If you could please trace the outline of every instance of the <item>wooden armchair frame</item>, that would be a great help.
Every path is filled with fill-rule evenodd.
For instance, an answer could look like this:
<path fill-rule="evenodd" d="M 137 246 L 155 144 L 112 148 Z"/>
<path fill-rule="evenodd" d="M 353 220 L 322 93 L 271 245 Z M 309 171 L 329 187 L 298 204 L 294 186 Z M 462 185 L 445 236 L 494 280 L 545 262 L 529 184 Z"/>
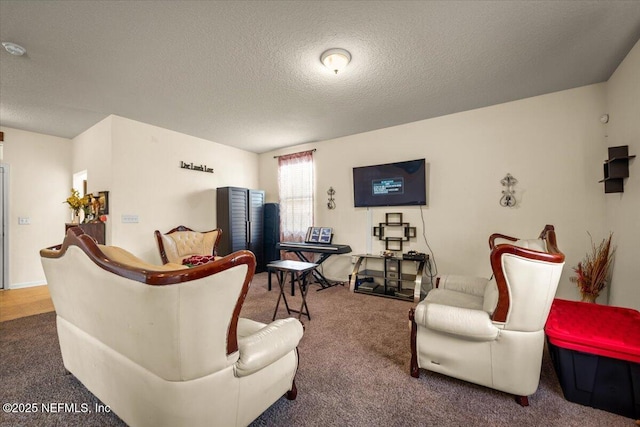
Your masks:
<path fill-rule="evenodd" d="M 76 246 L 86 253 L 89 258 L 101 268 L 114 274 L 152 286 L 170 286 L 206 277 L 243 264 L 247 264 L 247 271 L 243 285 L 235 306 L 230 326 L 227 335 L 227 355 L 238 351 L 237 332 L 238 318 L 255 272 L 255 256 L 249 251 L 244 250 L 235 252 L 218 260 L 196 267 L 186 269 L 170 270 L 162 269 L 154 270 L 152 265 L 147 269 L 130 266 L 109 258 L 100 248 L 93 238 L 87 235 L 78 227 L 70 227 L 62 244 L 41 250 L 40 255 L 46 258 L 61 258 L 70 246 Z"/>
<path fill-rule="evenodd" d="M 557 247 L 556 235 L 553 225 L 546 225 L 540 234 L 538 238 L 544 240 L 547 248 L 546 252 L 523 248 L 509 244 L 495 244 L 495 240 L 499 238 L 505 239 L 514 242 L 520 239 L 500 234 L 492 234 L 489 239 L 489 245 L 492 250 L 490 257 L 491 266 L 496 282 L 499 294 L 497 305 L 492 316 L 493 322 L 506 322 L 507 315 L 509 311 L 510 305 L 509 293 L 504 273 L 502 269 L 501 258 L 503 254 L 510 254 L 530 259 L 554 263 L 560 263 L 564 262 L 565 256 Z"/>

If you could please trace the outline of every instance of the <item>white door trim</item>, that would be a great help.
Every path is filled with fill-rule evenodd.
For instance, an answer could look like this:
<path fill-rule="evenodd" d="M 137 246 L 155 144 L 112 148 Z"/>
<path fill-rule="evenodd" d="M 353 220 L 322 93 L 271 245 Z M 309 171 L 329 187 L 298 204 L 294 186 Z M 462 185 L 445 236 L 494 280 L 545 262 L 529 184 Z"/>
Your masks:
<path fill-rule="evenodd" d="M 9 216 L 9 165 L 5 163 L 0 163 L 0 167 L 2 175 L 1 183 L 2 187 L 2 200 L 0 200 L 0 209 L 2 209 L 2 224 L 0 224 L 0 243 L 2 246 L 2 261 L 3 265 L 2 272 L 2 276 L 0 279 L 0 289 L 9 289 L 9 229 L 10 225 Z"/>

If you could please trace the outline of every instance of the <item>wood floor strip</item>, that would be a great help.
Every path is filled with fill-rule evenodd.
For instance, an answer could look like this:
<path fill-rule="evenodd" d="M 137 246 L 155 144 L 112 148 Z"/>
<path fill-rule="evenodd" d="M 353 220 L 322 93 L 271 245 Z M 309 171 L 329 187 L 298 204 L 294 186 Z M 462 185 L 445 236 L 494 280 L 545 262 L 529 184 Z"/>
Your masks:
<path fill-rule="evenodd" d="M 48 286 L 44 285 L 25 288 L 4 290 L 0 291 L 0 322 L 11 320 L 32 315 L 53 311 L 54 307 L 49 294 Z"/>

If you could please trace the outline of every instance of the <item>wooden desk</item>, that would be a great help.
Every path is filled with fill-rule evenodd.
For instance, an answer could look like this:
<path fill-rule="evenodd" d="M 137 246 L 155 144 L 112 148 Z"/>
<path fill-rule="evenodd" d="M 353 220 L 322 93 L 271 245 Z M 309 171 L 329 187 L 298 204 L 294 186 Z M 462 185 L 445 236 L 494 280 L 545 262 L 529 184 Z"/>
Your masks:
<path fill-rule="evenodd" d="M 87 223 L 77 224 L 65 223 L 65 236 L 68 229 L 75 226 L 80 227 L 84 233 L 90 236 L 95 239 L 98 244 L 106 245 L 105 228 L 105 223 L 100 221 L 95 222 L 91 222 Z"/>

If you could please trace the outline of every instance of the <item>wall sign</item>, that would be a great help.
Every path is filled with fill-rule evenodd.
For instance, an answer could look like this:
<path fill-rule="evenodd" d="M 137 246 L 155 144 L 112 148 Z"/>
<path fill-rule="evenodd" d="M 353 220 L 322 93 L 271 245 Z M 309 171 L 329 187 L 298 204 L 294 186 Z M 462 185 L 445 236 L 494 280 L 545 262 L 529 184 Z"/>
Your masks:
<path fill-rule="evenodd" d="M 195 165 L 191 162 L 192 163 L 186 163 L 182 161 L 180 163 L 180 168 L 197 171 L 205 172 L 210 173 L 214 173 L 214 170 L 211 168 L 209 168 L 205 165 Z"/>

